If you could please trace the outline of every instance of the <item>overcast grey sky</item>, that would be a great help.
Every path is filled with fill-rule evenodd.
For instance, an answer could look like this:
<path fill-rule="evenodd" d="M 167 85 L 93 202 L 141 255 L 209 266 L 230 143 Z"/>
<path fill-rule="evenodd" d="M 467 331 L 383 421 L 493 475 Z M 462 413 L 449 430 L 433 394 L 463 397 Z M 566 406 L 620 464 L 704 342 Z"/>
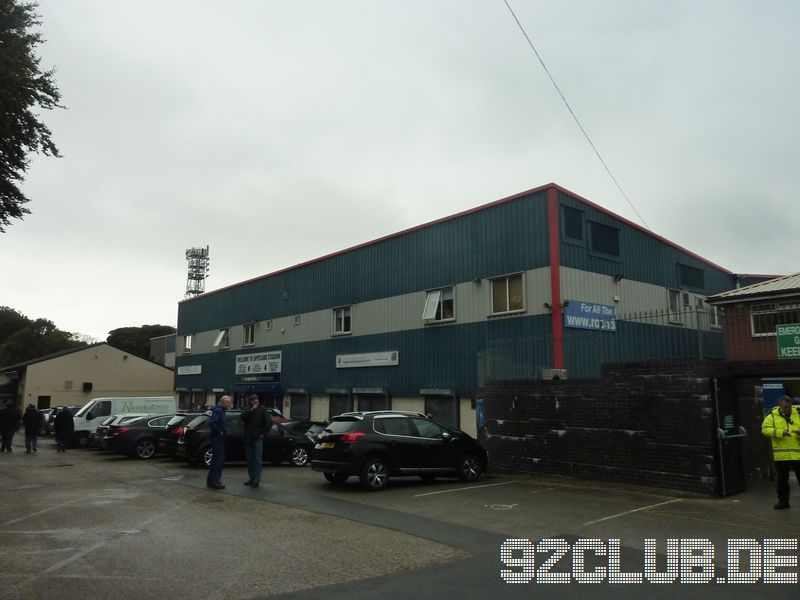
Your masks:
<path fill-rule="evenodd" d="M 62 329 L 104 340 L 110 329 L 154 323 L 174 325 L 186 283 L 186 248 L 210 245 L 211 271 L 205 289 L 216 289 L 553 181 L 635 222 L 640 222 L 578 129 L 502 0 L 389 0 L 278 2 L 266 0 L 40 0 L 43 68 L 54 67 L 66 110 L 43 113 L 64 158 L 35 157 L 24 185 L 32 213 L 0 234 L 4 277 L 0 302 L 32 318 L 50 318 Z M 734 272 L 784 274 L 799 271 L 796 244 L 800 86 L 797 68 L 800 1 L 508 0 L 585 129 L 651 230 Z"/>

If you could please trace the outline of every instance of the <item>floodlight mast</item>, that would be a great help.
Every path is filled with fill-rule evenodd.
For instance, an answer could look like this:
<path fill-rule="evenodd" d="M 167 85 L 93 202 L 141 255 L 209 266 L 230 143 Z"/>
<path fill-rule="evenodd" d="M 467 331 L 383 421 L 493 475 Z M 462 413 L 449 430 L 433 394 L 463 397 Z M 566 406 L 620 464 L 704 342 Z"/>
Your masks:
<path fill-rule="evenodd" d="M 205 280 L 208 276 L 210 260 L 209 255 L 209 245 L 204 248 L 191 248 L 186 250 L 185 255 L 188 265 L 188 270 L 185 297 L 185 299 L 191 298 L 204 293 L 205 287 Z"/>

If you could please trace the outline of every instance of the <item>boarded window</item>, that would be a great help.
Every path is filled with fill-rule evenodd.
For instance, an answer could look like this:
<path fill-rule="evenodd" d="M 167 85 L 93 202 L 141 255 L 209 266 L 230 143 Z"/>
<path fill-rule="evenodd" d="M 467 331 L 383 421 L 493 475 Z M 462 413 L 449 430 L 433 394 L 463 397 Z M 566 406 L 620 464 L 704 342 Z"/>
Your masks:
<path fill-rule="evenodd" d="M 568 207 L 563 207 L 563 227 L 564 237 L 569 240 L 578 241 L 583 241 L 583 212 L 574 208 Z"/>
<path fill-rule="evenodd" d="M 691 267 L 687 265 L 680 264 L 678 265 L 679 271 L 679 275 L 681 287 L 685 287 L 697 289 L 705 289 L 704 272 L 702 269 Z"/>
<path fill-rule="evenodd" d="M 619 239 L 619 229 L 595 222 L 590 222 L 591 246 L 592 251 L 598 253 L 616 257 L 620 256 Z"/>

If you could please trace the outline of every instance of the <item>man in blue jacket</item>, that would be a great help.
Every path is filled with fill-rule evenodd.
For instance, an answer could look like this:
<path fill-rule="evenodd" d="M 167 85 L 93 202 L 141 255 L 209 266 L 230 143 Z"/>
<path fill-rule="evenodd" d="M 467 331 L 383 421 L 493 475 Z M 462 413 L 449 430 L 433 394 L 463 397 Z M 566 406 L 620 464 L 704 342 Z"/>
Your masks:
<path fill-rule="evenodd" d="M 212 453 L 212 457 L 207 479 L 207 487 L 214 489 L 226 489 L 221 480 L 222 472 L 225 459 L 225 436 L 227 432 L 226 412 L 232 405 L 232 400 L 231 396 L 225 395 L 220 399 L 219 403 L 212 408 L 211 416 L 208 422 L 209 434 Z"/>

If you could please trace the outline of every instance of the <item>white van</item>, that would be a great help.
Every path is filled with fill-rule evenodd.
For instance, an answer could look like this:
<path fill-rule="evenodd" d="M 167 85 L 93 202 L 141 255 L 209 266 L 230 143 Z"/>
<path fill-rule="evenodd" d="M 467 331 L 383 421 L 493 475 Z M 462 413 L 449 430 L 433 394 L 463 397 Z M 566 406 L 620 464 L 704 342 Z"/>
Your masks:
<path fill-rule="evenodd" d="M 152 414 L 167 414 L 177 412 L 177 399 L 172 396 L 158 396 L 154 397 L 104 397 L 92 399 L 74 415 L 74 443 L 80 447 L 87 447 L 94 438 L 98 425 L 109 416 L 133 413 Z"/>

